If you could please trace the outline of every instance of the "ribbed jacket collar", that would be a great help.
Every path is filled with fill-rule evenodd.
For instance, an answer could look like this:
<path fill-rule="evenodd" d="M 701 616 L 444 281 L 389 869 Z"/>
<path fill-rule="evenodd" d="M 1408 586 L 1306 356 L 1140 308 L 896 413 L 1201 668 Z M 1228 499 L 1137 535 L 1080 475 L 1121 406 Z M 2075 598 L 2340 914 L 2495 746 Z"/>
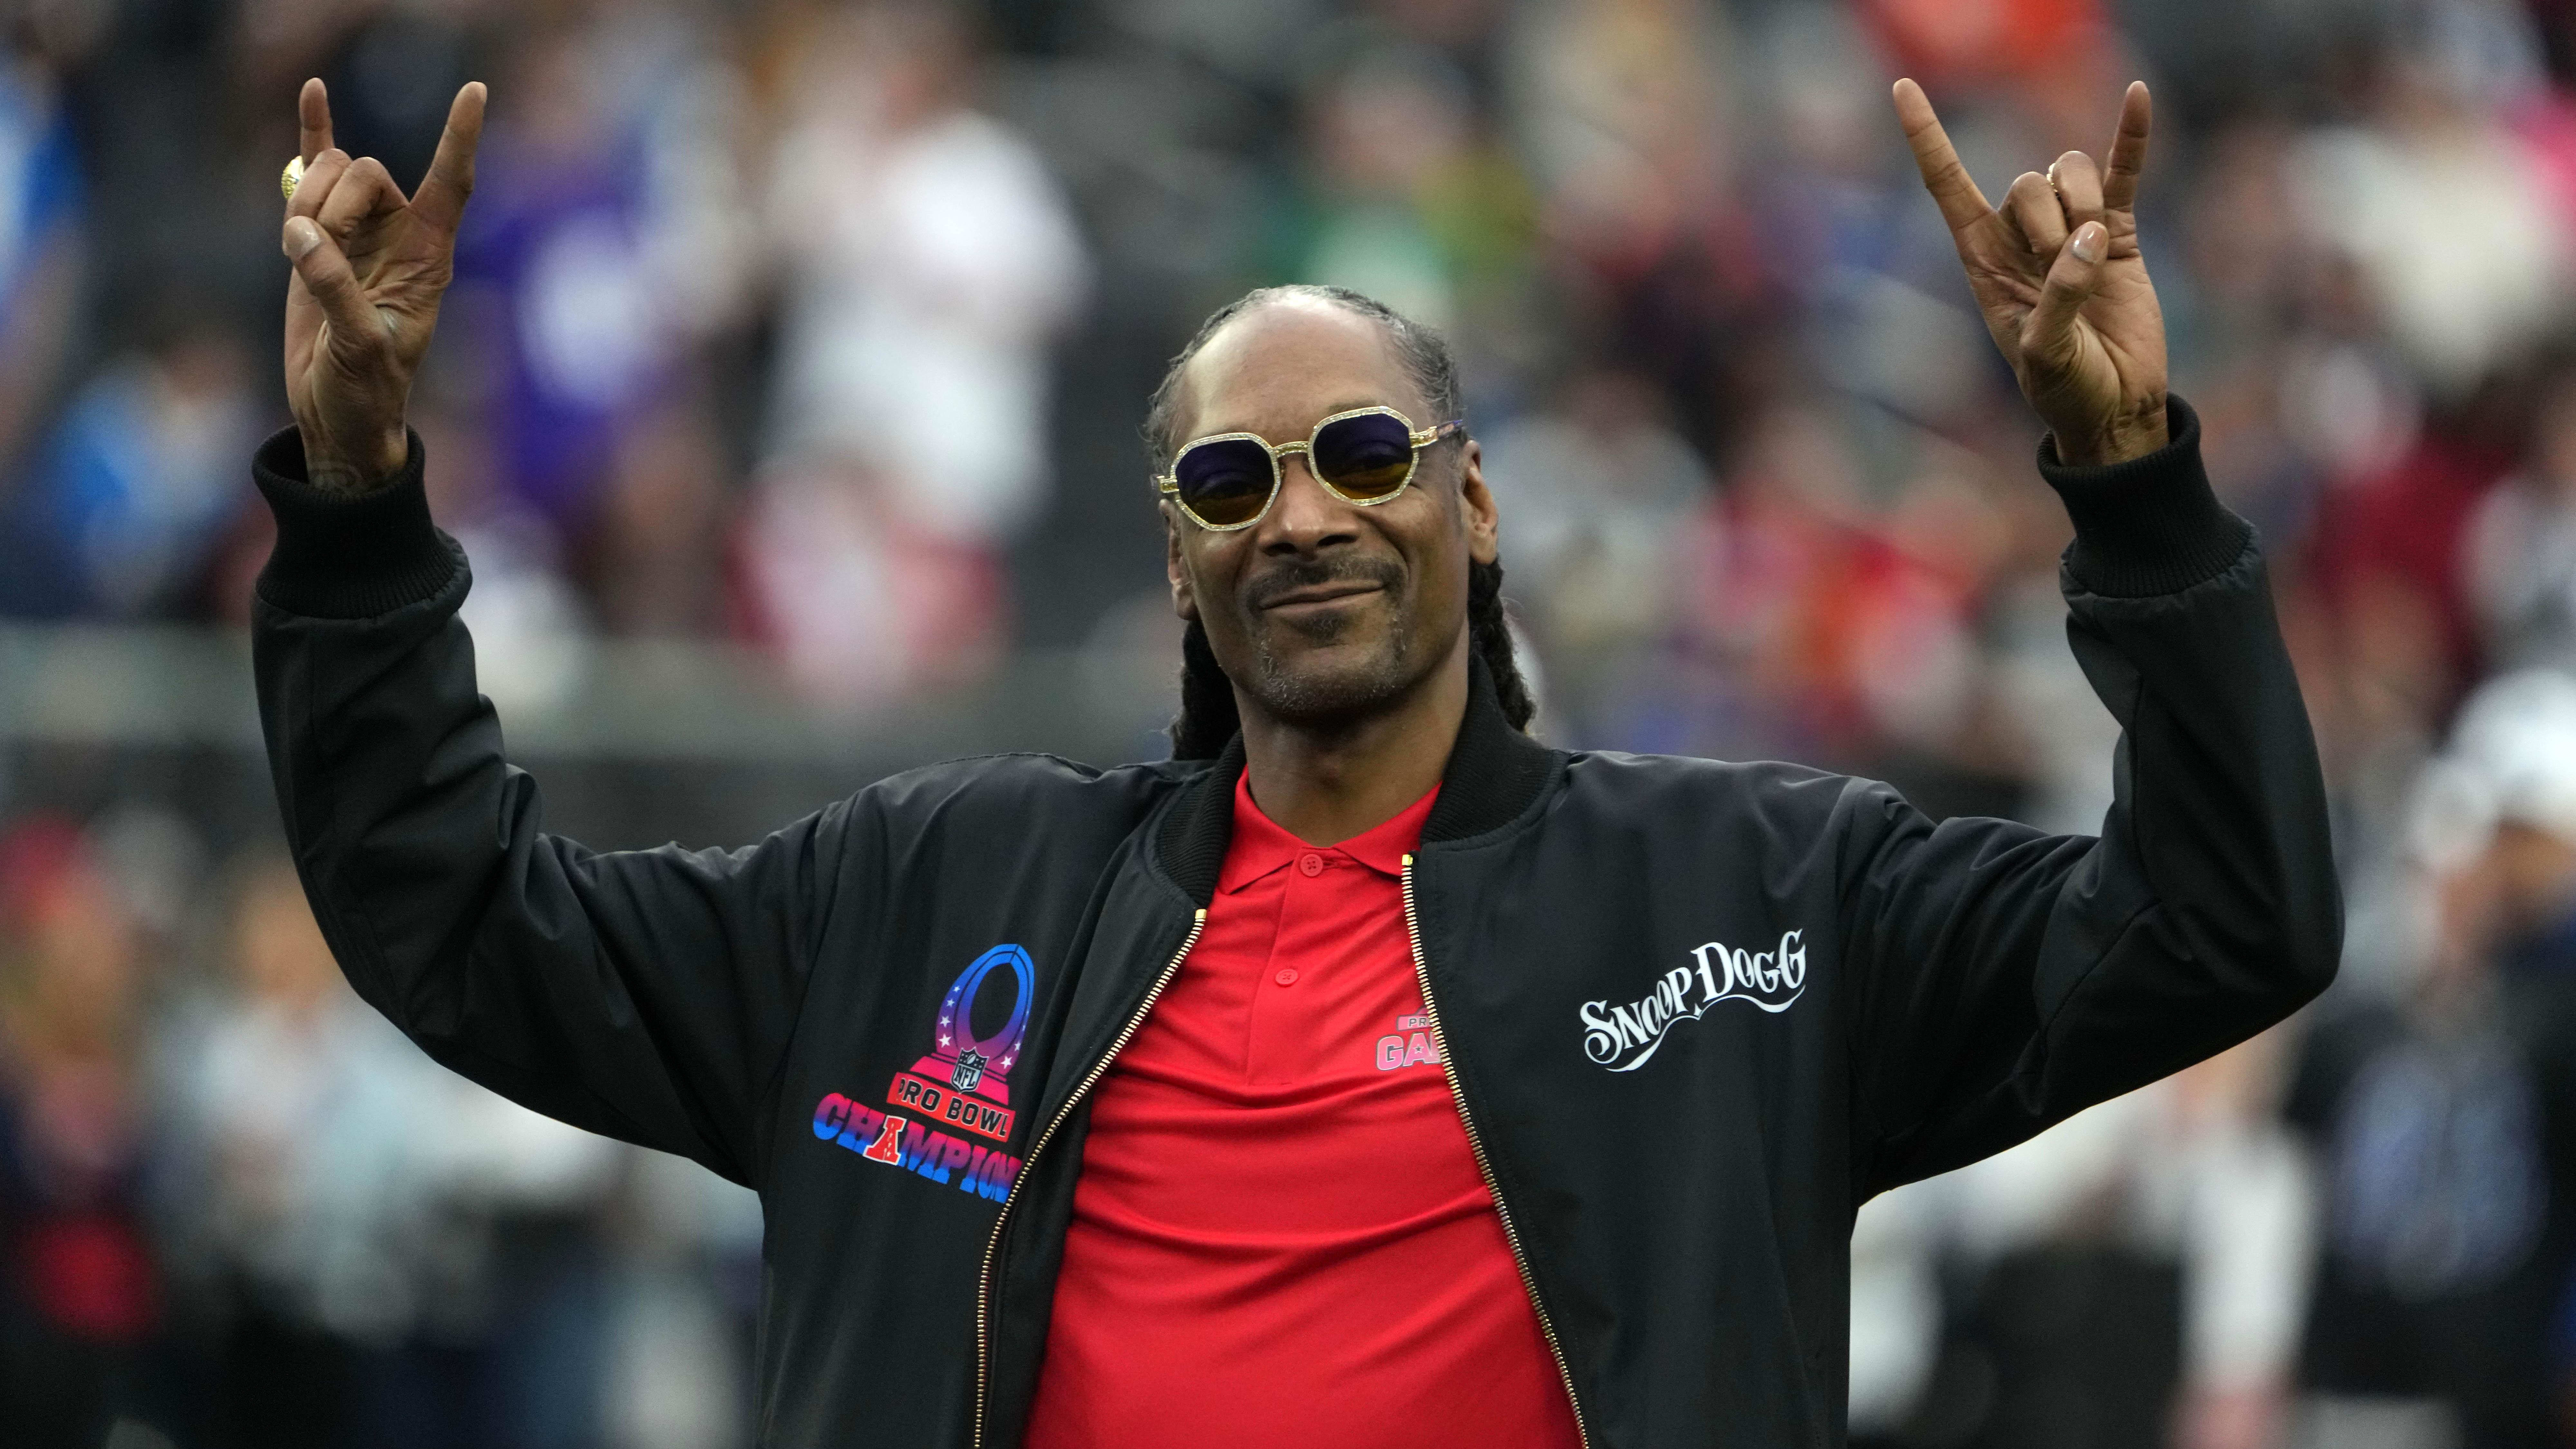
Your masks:
<path fill-rule="evenodd" d="M 1470 656 L 1470 694 L 1456 741 L 1444 771 L 1440 794 L 1422 831 L 1424 844 L 1467 838 L 1495 829 L 1517 817 L 1546 785 L 1553 752 L 1510 725 L 1502 712 L 1490 672 L 1481 657 Z M 1239 730 L 1210 767 L 1190 783 L 1165 817 L 1156 838 L 1156 854 L 1165 871 L 1200 906 L 1210 903 L 1231 836 L 1233 791 L 1246 763 L 1243 739 Z"/>

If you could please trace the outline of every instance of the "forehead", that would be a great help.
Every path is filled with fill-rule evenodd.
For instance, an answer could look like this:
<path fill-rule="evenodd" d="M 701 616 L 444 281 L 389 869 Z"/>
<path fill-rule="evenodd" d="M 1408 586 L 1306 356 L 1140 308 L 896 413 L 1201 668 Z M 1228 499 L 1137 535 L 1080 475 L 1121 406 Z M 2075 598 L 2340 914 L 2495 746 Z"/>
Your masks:
<path fill-rule="evenodd" d="M 1439 421 L 1425 416 L 1426 402 L 1408 378 L 1382 325 L 1330 302 L 1291 297 L 1264 304 L 1226 323 L 1191 360 L 1184 374 L 1181 439 L 1226 432 L 1255 432 L 1276 443 L 1300 439 L 1325 415 L 1355 407 L 1386 403 L 1404 412 L 1418 428 Z"/>

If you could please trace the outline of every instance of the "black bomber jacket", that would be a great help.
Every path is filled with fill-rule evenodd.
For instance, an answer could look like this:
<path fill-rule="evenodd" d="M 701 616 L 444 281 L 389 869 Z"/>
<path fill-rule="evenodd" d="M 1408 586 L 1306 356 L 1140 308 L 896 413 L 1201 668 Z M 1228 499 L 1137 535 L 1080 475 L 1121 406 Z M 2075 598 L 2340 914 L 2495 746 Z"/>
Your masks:
<path fill-rule="evenodd" d="M 1483 669 L 1403 890 L 1419 975 L 1458 1107 L 1590 1447 L 1844 1443 L 1849 1226 L 1877 1191 L 1969 1162 L 2258 1032 L 2322 990 L 2337 963 L 2342 918 L 2317 759 L 2250 528 L 2216 502 L 2201 471 L 2191 410 L 2175 400 L 2169 449 L 2104 469 L 2040 464 L 2078 525 L 2062 569 L 2075 654 L 2124 732 L 2101 837 L 2052 836 L 2000 819 L 1928 820 L 1885 785 L 1795 766 L 1552 749 L 1507 726 Z M 544 830 L 536 783 L 509 763 L 456 611 L 470 581 L 463 553 L 429 519 L 418 436 L 394 484 L 355 499 L 313 490 L 292 428 L 266 441 L 253 468 L 280 526 L 256 602 L 255 671 L 277 792 L 296 861 L 324 931 L 354 987 L 441 1063 L 575 1126 L 689 1157 L 761 1194 L 766 1222 L 757 1437 L 764 1446 L 1015 1446 L 1031 1403 L 1095 1085 L 1188 956 L 1219 873 L 1242 754 L 1099 769 L 1037 754 L 953 761 L 880 780 L 744 849 L 597 853 Z"/>

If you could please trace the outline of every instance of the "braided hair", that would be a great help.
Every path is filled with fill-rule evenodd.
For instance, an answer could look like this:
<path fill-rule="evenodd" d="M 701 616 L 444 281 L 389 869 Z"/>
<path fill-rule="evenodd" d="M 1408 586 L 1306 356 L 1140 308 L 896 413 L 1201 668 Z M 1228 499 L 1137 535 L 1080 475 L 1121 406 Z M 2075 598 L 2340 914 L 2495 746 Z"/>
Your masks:
<path fill-rule="evenodd" d="M 1456 363 L 1444 339 L 1435 331 L 1358 292 L 1338 286 L 1299 284 L 1256 289 L 1212 314 L 1174 360 L 1152 395 L 1142 432 L 1155 475 L 1167 471 L 1180 446 L 1180 380 L 1187 365 L 1225 324 L 1247 311 L 1274 301 L 1296 298 L 1330 303 L 1372 320 L 1385 329 L 1400 365 L 1431 407 L 1434 421 L 1460 415 L 1462 400 Z M 1175 759 L 1214 759 L 1241 726 L 1232 684 L 1219 666 L 1202 625 L 1193 619 L 1184 630 L 1180 712 L 1169 728 Z M 1501 591 L 1502 565 L 1471 561 L 1468 579 L 1468 617 L 1471 648 L 1488 666 L 1504 714 L 1513 728 L 1526 730 L 1536 708 L 1517 663 Z"/>

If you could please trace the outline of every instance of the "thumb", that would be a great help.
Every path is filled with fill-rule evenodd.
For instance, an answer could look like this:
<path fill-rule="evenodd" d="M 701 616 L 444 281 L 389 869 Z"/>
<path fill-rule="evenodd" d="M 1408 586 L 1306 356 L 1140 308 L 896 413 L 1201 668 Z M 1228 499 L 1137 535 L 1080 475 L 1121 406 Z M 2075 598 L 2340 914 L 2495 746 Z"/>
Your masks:
<path fill-rule="evenodd" d="M 335 330 L 350 340 L 372 337 L 381 327 L 344 254 L 316 222 L 304 216 L 290 217 L 285 224 L 281 248 Z"/>
<path fill-rule="evenodd" d="M 2025 349 L 2057 362 L 2068 358 L 2074 346 L 2076 314 L 2094 291 L 2101 277 L 2103 257 L 2107 249 L 2107 232 L 2100 222 L 2089 222 L 2075 232 L 2048 271 L 2025 331 Z"/>

